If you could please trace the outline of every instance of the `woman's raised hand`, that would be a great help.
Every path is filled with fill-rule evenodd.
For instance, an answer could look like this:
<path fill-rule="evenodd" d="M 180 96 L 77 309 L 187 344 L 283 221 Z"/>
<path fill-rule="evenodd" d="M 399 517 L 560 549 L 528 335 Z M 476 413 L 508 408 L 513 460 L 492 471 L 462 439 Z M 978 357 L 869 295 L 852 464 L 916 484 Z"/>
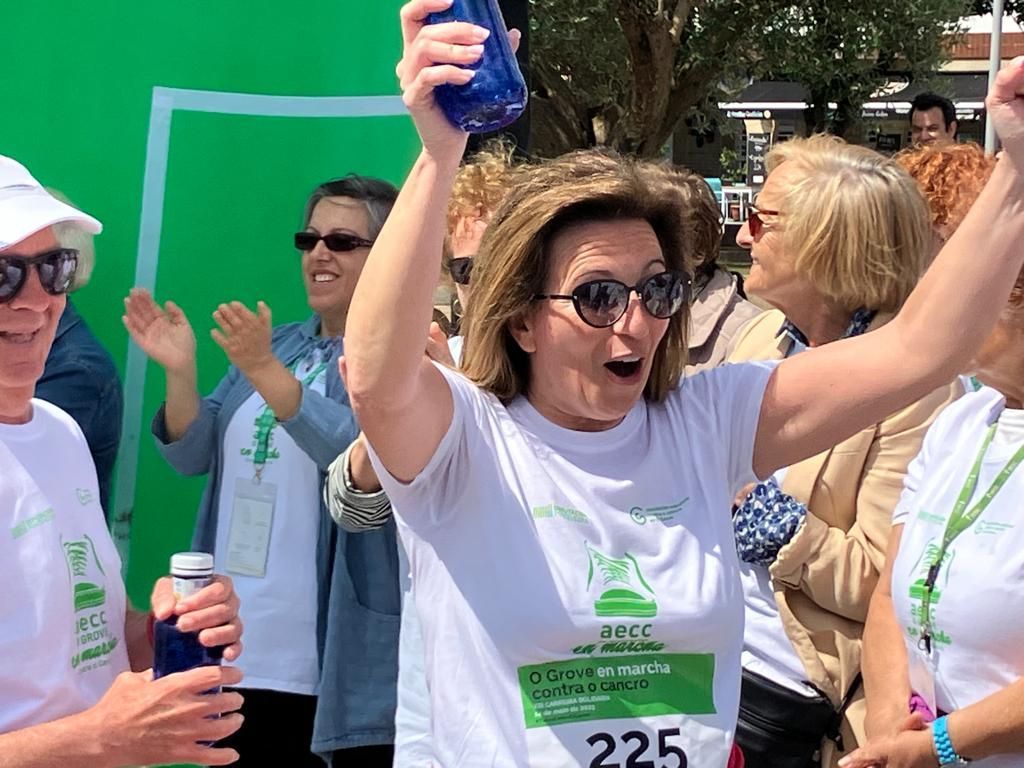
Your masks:
<path fill-rule="evenodd" d="M 425 150 L 429 152 L 457 153 L 460 158 L 468 135 L 450 123 L 434 100 L 434 89 L 443 84 L 464 85 L 474 77 L 476 71 L 458 66 L 472 64 L 480 58 L 483 52 L 483 42 L 489 35 L 488 29 L 464 22 L 426 24 L 427 14 L 447 10 L 451 5 L 453 0 L 412 0 L 402 7 L 400 15 L 403 39 L 403 56 L 396 68 L 403 94 L 403 99 L 414 121 Z"/>
<path fill-rule="evenodd" d="M 993 120 L 1005 153 L 1014 163 L 1017 168 L 1024 171 L 1024 55 L 1014 59 L 999 71 L 986 99 L 986 106 L 989 119 Z"/>
<path fill-rule="evenodd" d="M 219 328 L 211 331 L 212 338 L 224 351 L 231 363 L 248 376 L 260 368 L 277 362 L 272 350 L 272 314 L 268 306 L 262 301 L 258 302 L 256 313 L 240 302 L 234 301 L 227 304 L 220 304 L 212 315 Z"/>
<path fill-rule="evenodd" d="M 134 342 L 155 362 L 171 373 L 187 373 L 194 371 L 196 356 L 196 339 L 192 328 L 183 311 L 174 302 L 168 301 L 162 309 L 147 290 L 134 288 L 125 300 L 125 313 L 122 318 L 124 324 Z"/>

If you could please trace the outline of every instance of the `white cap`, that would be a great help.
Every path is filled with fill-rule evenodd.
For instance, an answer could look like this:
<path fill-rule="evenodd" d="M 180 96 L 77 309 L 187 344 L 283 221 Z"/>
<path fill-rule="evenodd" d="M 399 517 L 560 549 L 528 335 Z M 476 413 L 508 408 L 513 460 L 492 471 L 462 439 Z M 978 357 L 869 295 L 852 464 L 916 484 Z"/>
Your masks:
<path fill-rule="evenodd" d="M 214 560 L 212 554 L 201 552 L 183 552 L 172 555 L 170 562 L 170 570 L 172 574 L 187 576 L 188 575 L 205 575 L 212 574 L 214 566 Z"/>
<path fill-rule="evenodd" d="M 98 220 L 55 198 L 33 177 L 24 166 L 11 158 L 0 155 L 0 250 L 3 250 L 52 225 L 64 222 L 74 223 L 89 234 L 99 234 L 103 227 Z"/>

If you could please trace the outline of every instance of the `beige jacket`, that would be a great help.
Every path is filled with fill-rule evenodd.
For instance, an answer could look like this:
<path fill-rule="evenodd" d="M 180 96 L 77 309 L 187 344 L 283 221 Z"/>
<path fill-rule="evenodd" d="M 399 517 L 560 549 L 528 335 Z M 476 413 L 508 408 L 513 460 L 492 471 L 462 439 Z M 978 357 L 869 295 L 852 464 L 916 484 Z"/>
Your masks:
<path fill-rule="evenodd" d="M 744 324 L 761 313 L 760 309 L 739 295 L 736 278 L 724 269 L 718 269 L 690 307 L 690 325 L 688 339 L 689 352 L 687 374 L 717 366 L 725 360 L 730 342 Z"/>
<path fill-rule="evenodd" d="M 960 383 L 955 381 L 822 453 L 788 468 L 781 488 L 808 507 L 806 521 L 769 569 L 782 622 L 811 682 L 824 691 L 837 707 L 860 669 L 860 641 L 870 599 L 885 558 L 892 513 L 900 495 L 907 466 L 919 451 L 925 432 L 940 410 L 963 393 Z M 783 359 L 792 341 L 780 331 L 785 315 L 774 309 L 751 321 L 740 331 L 728 361 Z M 863 741 L 865 706 L 861 689 L 848 710 L 843 732 L 847 752 Z M 825 740 L 822 765 L 834 765 L 839 758 L 832 742 Z M 893 317 L 879 313 L 871 325 L 869 332 Z"/>

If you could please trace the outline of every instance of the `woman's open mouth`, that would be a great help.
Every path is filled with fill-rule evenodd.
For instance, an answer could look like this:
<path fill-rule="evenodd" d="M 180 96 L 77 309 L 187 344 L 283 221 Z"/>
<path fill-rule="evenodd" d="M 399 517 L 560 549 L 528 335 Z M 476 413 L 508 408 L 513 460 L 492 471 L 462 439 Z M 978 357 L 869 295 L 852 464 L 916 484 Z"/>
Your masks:
<path fill-rule="evenodd" d="M 625 358 L 605 363 L 606 370 L 609 370 L 616 379 L 626 382 L 636 377 L 640 372 L 642 368 L 642 358 Z"/>

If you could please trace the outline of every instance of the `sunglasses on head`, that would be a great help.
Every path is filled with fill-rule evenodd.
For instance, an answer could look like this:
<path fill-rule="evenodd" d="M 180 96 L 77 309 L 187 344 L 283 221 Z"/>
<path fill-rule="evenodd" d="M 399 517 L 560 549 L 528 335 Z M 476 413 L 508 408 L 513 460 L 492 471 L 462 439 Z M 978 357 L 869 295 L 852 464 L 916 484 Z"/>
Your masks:
<path fill-rule="evenodd" d="M 748 214 L 747 223 L 752 237 L 757 237 L 762 232 L 766 222 L 764 221 L 763 216 L 774 217 L 781 215 L 780 211 L 771 210 L 760 208 L 751 204 L 748 208 Z"/>
<path fill-rule="evenodd" d="M 5 303 L 14 299 L 26 284 L 30 268 L 35 266 L 43 289 L 50 295 L 59 295 L 67 293 L 71 286 L 78 266 L 78 251 L 74 249 L 60 248 L 30 257 L 0 254 L 0 303 Z"/>
<path fill-rule="evenodd" d="M 453 281 L 460 285 L 468 285 L 470 281 L 470 277 L 473 264 L 473 257 L 457 257 L 450 260 L 448 266 L 448 270 Z"/>
<path fill-rule="evenodd" d="M 587 281 L 575 287 L 570 294 L 536 294 L 534 300 L 570 300 L 580 318 L 587 324 L 596 328 L 605 328 L 613 325 L 626 313 L 632 292 L 637 293 L 645 310 L 655 318 L 666 319 L 678 312 L 688 301 L 690 282 L 688 277 L 669 270 L 651 276 L 630 287 L 620 281 L 612 279 L 602 279 Z"/>
<path fill-rule="evenodd" d="M 303 252 L 311 252 L 322 239 L 328 250 L 335 252 L 347 252 L 363 247 L 369 247 L 373 245 L 372 241 L 347 233 L 332 233 L 321 235 L 315 232 L 304 231 L 295 233 L 294 244 L 297 249 Z"/>

